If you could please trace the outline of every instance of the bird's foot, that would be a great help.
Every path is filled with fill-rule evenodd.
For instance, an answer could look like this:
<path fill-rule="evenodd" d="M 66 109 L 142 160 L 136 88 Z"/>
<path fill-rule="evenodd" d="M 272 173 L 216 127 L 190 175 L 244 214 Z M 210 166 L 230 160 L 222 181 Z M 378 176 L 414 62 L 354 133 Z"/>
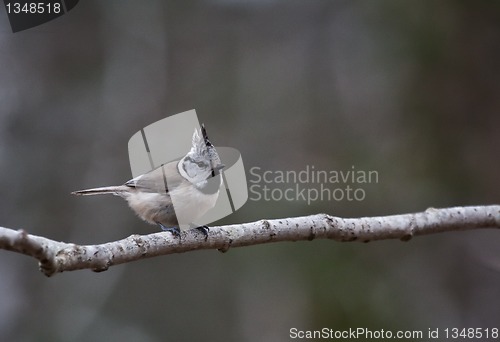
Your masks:
<path fill-rule="evenodd" d="M 207 240 L 209 231 L 210 231 L 210 228 L 208 226 L 204 225 L 203 226 L 199 226 L 194 229 L 196 229 L 202 233 L 205 237 L 205 240 Z"/>
<path fill-rule="evenodd" d="M 170 232 L 173 236 L 180 237 L 180 231 L 178 227 L 166 227 L 162 224 L 158 222 L 157 223 L 160 227 L 162 231 L 166 231 Z"/>

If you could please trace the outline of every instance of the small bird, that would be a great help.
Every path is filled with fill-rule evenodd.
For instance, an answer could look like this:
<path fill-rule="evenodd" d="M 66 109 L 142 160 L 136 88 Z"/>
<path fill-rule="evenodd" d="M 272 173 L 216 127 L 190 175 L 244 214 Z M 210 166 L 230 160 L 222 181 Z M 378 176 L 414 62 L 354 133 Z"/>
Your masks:
<path fill-rule="evenodd" d="M 71 192 L 75 195 L 90 195 L 111 194 L 124 198 L 135 213 L 146 222 L 159 225 L 162 230 L 169 231 L 177 237 L 180 233 L 181 224 L 193 224 L 216 204 L 222 180 L 220 172 L 224 167 L 216 150 L 208 138 L 204 124 L 200 132 L 195 128 L 192 140 L 192 146 L 189 152 L 179 161 L 172 161 L 133 179 L 120 186 L 112 186 L 95 188 Z M 198 228 L 207 236 L 209 227 L 203 226 Z"/>

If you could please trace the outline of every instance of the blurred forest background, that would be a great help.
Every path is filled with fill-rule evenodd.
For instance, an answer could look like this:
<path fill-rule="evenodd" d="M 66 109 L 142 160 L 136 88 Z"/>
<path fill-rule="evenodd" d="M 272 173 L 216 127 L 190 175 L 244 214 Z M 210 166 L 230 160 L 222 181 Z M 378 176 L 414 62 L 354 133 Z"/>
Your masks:
<path fill-rule="evenodd" d="M 64 16 L 36 28 L 12 34 L 4 8 L 0 12 L 0 225 L 67 242 L 92 245 L 158 230 L 136 218 L 123 200 L 111 197 L 76 198 L 69 194 L 75 189 L 124 183 L 131 176 L 126 142 L 139 129 L 165 117 L 195 108 L 216 146 L 230 146 L 241 151 L 246 170 L 258 165 L 263 170 L 301 170 L 312 164 L 318 170 L 378 170 L 379 183 L 366 185 L 364 201 L 318 201 L 308 205 L 302 201 L 249 201 L 241 210 L 217 223 L 225 224 L 324 212 L 345 218 L 422 211 L 426 208 L 499 203 L 500 166 L 500 1 L 237 1 L 82 1 Z M 289 328 L 310 329 L 331 328 L 337 330 L 361 327 L 378 330 L 478 327 L 493 328 L 500 322 L 500 233 L 486 230 L 419 237 L 409 242 L 385 241 L 366 244 L 323 241 L 272 244 L 230 250 L 226 255 L 212 250 L 155 258 L 114 267 L 103 273 L 76 271 L 45 278 L 31 258 L 0 250 L 0 341 L 221 341 L 289 341 Z"/>

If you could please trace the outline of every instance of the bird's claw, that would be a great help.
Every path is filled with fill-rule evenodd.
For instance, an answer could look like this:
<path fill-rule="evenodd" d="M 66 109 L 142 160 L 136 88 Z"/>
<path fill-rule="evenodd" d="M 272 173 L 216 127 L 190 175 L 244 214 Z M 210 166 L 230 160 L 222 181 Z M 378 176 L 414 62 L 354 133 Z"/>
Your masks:
<path fill-rule="evenodd" d="M 210 231 L 210 228 L 208 226 L 204 225 L 203 226 L 199 226 L 194 229 L 196 229 L 202 233 L 205 237 L 205 240 L 207 240 L 209 231 Z"/>
<path fill-rule="evenodd" d="M 166 231 L 170 232 L 173 236 L 179 237 L 180 235 L 180 231 L 178 227 L 166 227 L 162 224 L 158 222 L 157 223 L 160 227 L 162 231 Z"/>

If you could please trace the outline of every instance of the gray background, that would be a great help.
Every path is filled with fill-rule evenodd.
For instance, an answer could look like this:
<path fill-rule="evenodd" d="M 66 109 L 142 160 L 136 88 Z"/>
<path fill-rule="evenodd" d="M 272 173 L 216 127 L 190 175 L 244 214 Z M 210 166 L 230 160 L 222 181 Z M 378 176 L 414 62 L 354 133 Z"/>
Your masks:
<path fill-rule="evenodd" d="M 250 202 L 220 223 L 233 223 L 325 212 L 339 216 L 352 217 L 412 212 L 434 207 L 498 203 L 500 159 L 500 77 L 500 3 L 491 1 L 254 1 L 85 1 L 66 15 L 36 28 L 12 35 L 4 9 L 0 9 L 0 225 L 56 239 L 83 244 L 99 243 L 158 230 L 138 220 L 121 199 L 109 197 L 76 198 L 68 194 L 75 189 L 124 183 L 131 177 L 127 149 L 128 139 L 143 126 L 195 107 L 215 146 L 232 146 L 241 152 L 247 170 L 255 165 L 265 170 L 302 170 L 307 164 L 323 170 L 378 170 L 380 182 L 366 187 L 367 197 L 363 202 L 316 202 L 309 206 L 300 201 Z M 365 327 L 372 329 L 415 329 L 427 331 L 428 327 L 497 327 L 500 320 L 500 237 L 497 231 L 474 231 L 419 237 L 408 243 L 387 241 L 365 244 L 322 241 L 274 244 L 235 249 L 223 254 L 213 250 L 160 257 L 115 267 L 103 273 L 80 271 L 44 278 L 31 258 L 0 250 L 0 341 L 69 341 L 108 340 L 137 341 L 192 340 L 287 341 L 290 327 L 302 329 Z"/>

